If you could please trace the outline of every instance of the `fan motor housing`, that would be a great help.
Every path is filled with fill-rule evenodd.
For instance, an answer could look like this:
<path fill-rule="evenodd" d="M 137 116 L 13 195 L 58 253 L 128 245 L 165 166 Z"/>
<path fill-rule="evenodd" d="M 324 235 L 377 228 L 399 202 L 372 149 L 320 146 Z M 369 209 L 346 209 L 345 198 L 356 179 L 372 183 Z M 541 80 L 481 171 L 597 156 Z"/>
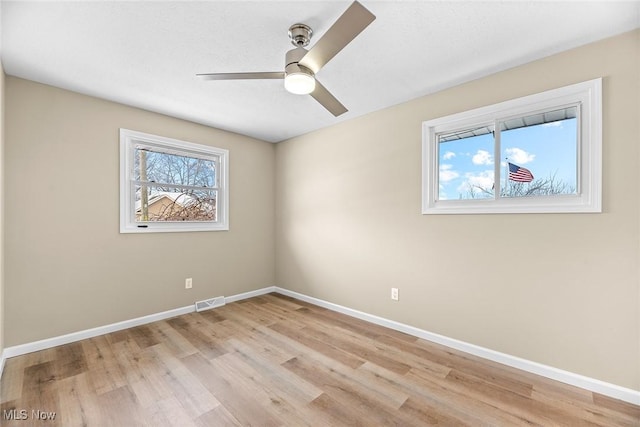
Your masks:
<path fill-rule="evenodd" d="M 290 50 L 286 53 L 285 62 L 285 67 L 291 64 L 296 64 L 305 56 L 308 51 L 301 47 L 300 47 Z"/>
<path fill-rule="evenodd" d="M 298 47 L 298 48 L 290 50 L 286 53 L 285 74 L 296 73 L 301 73 L 306 74 L 313 77 L 314 75 L 313 71 L 308 68 L 303 66 L 298 63 L 305 55 L 308 51 L 302 47 Z"/>

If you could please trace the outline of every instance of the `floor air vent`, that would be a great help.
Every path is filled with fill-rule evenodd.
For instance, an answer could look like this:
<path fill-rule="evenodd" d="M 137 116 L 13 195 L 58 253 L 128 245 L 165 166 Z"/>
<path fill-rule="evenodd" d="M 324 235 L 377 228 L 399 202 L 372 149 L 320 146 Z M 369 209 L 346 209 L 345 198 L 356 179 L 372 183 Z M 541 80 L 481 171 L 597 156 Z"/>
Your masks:
<path fill-rule="evenodd" d="M 205 300 L 195 302 L 195 308 L 197 312 L 198 312 L 218 307 L 223 306 L 226 304 L 224 296 L 217 297 Z"/>

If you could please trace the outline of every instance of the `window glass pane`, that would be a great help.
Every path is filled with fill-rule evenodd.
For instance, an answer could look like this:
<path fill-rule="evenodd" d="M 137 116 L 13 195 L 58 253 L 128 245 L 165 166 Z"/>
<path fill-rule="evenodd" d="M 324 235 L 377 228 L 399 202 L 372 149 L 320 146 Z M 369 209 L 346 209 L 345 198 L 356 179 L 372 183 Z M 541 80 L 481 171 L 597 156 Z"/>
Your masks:
<path fill-rule="evenodd" d="M 525 197 L 576 194 L 577 188 L 577 107 L 570 107 L 506 120 L 500 123 L 501 155 L 501 177 L 502 181 L 501 197 Z"/>
<path fill-rule="evenodd" d="M 494 198 L 494 144 L 493 127 L 488 125 L 452 132 L 437 134 L 439 175 L 438 184 L 438 200 L 475 199 Z"/>
<path fill-rule="evenodd" d="M 135 180 L 162 183 L 207 187 L 216 187 L 216 168 L 215 161 L 210 159 L 207 160 L 198 158 L 158 152 L 147 149 L 135 148 L 135 170 L 134 172 Z"/>
<path fill-rule="evenodd" d="M 135 200 L 136 222 L 181 221 L 217 221 L 216 209 L 217 190 L 191 190 L 155 186 L 135 185 Z"/>

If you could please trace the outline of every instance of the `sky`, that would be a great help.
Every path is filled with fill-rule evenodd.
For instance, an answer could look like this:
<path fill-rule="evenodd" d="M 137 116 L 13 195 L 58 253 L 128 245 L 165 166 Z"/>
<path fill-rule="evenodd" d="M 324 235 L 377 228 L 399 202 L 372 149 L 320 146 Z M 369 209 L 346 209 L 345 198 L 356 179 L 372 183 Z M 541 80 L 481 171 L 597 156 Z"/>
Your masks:
<path fill-rule="evenodd" d="M 555 175 L 555 181 L 563 181 L 575 190 L 577 179 L 577 120 L 573 118 L 538 125 L 525 127 L 501 132 L 501 152 L 497 159 L 494 150 L 494 141 L 492 133 L 458 140 L 439 143 L 439 200 L 450 200 L 471 198 L 470 189 L 475 186 L 484 187 L 489 193 L 494 185 L 494 169 L 496 162 L 500 162 L 500 181 L 504 186 L 506 165 L 507 161 L 530 170 L 535 179 L 548 178 Z M 475 190 L 475 198 L 483 197 L 481 192 Z M 494 197 L 490 194 L 485 194 L 484 197 Z"/>

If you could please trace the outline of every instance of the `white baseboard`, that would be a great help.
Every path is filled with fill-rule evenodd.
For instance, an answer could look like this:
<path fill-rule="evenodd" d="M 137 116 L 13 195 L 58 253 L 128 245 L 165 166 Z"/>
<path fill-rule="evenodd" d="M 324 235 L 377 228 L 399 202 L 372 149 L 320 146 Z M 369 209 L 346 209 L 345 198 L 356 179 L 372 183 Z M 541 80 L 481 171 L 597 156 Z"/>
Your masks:
<path fill-rule="evenodd" d="M 6 357 L 5 350 L 3 349 L 0 353 L 0 378 L 2 377 L 2 373 L 5 365 Z"/>
<path fill-rule="evenodd" d="M 627 388 L 510 355 L 427 331 L 411 326 L 309 296 L 275 286 L 271 286 L 225 298 L 225 302 L 229 303 L 274 292 L 322 307 L 433 342 L 483 358 L 532 373 L 640 406 L 640 391 Z M 191 305 L 112 324 L 34 342 L 6 348 L 0 355 L 0 377 L 7 358 L 13 357 L 125 329 L 196 311 L 194 305 Z"/>
<path fill-rule="evenodd" d="M 267 287 L 253 291 L 243 293 L 228 297 L 225 297 L 225 303 L 229 303 L 250 298 L 257 296 L 263 295 L 269 293 L 276 292 L 278 288 L 275 286 Z"/>
<path fill-rule="evenodd" d="M 636 405 L 640 405 L 640 391 L 634 390 L 535 362 L 451 338 L 387 319 L 302 294 L 275 286 L 275 292 L 360 319 L 392 329 L 480 357 L 525 371 L 598 393 Z"/>

